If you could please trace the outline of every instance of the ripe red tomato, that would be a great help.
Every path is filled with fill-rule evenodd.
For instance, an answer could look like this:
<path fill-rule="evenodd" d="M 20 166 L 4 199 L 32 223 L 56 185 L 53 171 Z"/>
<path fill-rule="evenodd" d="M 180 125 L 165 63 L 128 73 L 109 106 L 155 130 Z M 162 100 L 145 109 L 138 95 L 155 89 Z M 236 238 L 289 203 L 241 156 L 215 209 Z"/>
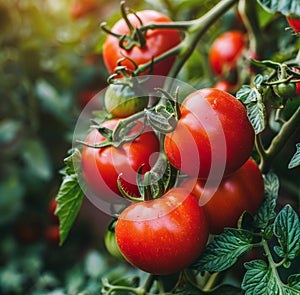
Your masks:
<path fill-rule="evenodd" d="M 236 68 L 238 58 L 241 56 L 244 49 L 246 45 L 245 36 L 242 32 L 236 31 L 228 31 L 219 36 L 213 43 L 210 49 L 209 56 L 209 62 L 211 67 L 215 74 L 219 75 L 223 75 L 227 73 Z"/>
<path fill-rule="evenodd" d="M 296 93 L 299 98 L 300 96 L 300 82 L 296 83 Z"/>
<path fill-rule="evenodd" d="M 97 6 L 98 5 L 96 0 L 75 0 L 71 2 L 70 3 L 69 10 L 71 18 L 74 20 L 76 20 L 87 15 L 89 13 L 95 10 L 96 10 Z"/>
<path fill-rule="evenodd" d="M 125 209 L 121 214 L 116 225 L 116 238 L 120 249 L 124 256 L 130 263 L 144 271 L 155 274 L 169 274 L 177 272 L 189 266 L 201 253 L 208 239 L 208 231 L 202 208 L 199 207 L 197 198 L 187 190 L 180 188 L 170 189 L 163 197 L 151 201 L 134 203 Z"/>
<path fill-rule="evenodd" d="M 289 24 L 292 28 L 297 34 L 300 34 L 300 18 L 294 18 L 288 17 L 286 18 Z"/>
<path fill-rule="evenodd" d="M 264 184 L 262 175 L 255 162 L 250 158 L 242 167 L 229 176 L 224 178 L 218 187 L 213 186 L 205 186 L 205 181 L 189 179 L 183 181 L 182 186 L 191 189 L 196 196 L 200 198 L 200 204 L 204 211 L 207 221 L 210 233 L 217 234 L 221 233 L 225 227 L 236 227 L 238 219 L 242 214 L 245 211 L 255 214 L 262 203 L 264 198 Z M 207 202 L 203 205 L 201 203 L 203 202 Z"/>
<path fill-rule="evenodd" d="M 112 35 L 108 35 L 103 46 L 103 58 L 106 66 L 109 72 L 113 73 L 117 65 L 117 61 L 125 56 L 129 57 L 131 59 L 138 65 L 150 62 L 154 56 L 154 58 L 174 47 L 180 43 L 180 35 L 177 30 L 163 29 L 158 29 L 156 30 L 148 30 L 146 34 L 146 45 L 142 48 L 135 46 L 129 50 L 124 50 L 119 47 L 119 39 Z M 151 23 L 162 23 L 171 22 L 171 20 L 166 16 L 159 12 L 151 10 L 144 10 L 136 13 L 142 21 L 144 26 Z M 154 65 L 152 74 L 166 76 L 171 68 L 175 60 L 175 56 L 172 56 Z M 123 35 L 131 33 L 124 19 L 120 19 L 112 28 L 112 32 Z M 133 14 L 129 14 L 128 18 L 134 28 L 140 26 L 139 20 Z M 121 63 L 129 69 L 134 70 L 134 66 L 129 60 L 126 60 Z"/>
<path fill-rule="evenodd" d="M 244 106 L 234 97 L 227 92 L 212 88 L 206 88 L 194 92 L 185 99 L 180 109 L 181 115 L 175 130 L 166 135 L 164 145 L 166 154 L 170 162 L 174 167 L 191 176 L 195 176 L 199 178 L 217 177 L 224 171 L 225 175 L 231 173 L 243 165 L 247 160 L 251 154 L 254 143 L 254 131 L 248 118 Z"/>
<path fill-rule="evenodd" d="M 109 200 L 111 196 L 121 195 L 117 185 L 117 177 L 122 173 L 120 180 L 126 191 L 138 197 L 139 193 L 136 183 L 136 174 L 139 169 L 144 163 L 143 172 L 149 171 L 153 163 L 157 160 L 160 148 L 159 142 L 154 132 L 147 128 L 141 135 L 132 142 L 127 142 L 119 147 L 109 146 L 101 148 L 95 148 L 84 146 L 82 152 L 82 170 L 84 179 L 88 187 L 98 195 Z M 86 138 L 86 142 L 90 144 L 95 144 L 103 142 L 106 139 L 99 133 L 97 129 L 93 129 Z M 103 123 L 101 126 L 114 130 L 120 119 L 113 119 Z M 138 133 L 142 128 L 142 122 L 138 121 L 136 126 L 132 128 L 128 135 L 133 135 Z"/>

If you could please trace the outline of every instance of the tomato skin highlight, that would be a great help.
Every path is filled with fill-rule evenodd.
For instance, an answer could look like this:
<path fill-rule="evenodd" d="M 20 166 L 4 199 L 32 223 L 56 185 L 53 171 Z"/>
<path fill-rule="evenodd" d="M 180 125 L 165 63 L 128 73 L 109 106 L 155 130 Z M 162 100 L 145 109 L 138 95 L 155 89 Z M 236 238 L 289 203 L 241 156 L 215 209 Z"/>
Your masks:
<path fill-rule="evenodd" d="M 245 40 L 245 36 L 242 32 L 238 31 L 227 31 L 218 37 L 213 43 L 210 49 L 209 56 L 209 62 L 212 69 L 215 74 L 219 75 L 223 75 L 236 68 L 238 58 L 242 55 L 242 53 L 245 48 L 246 44 Z"/>
<path fill-rule="evenodd" d="M 234 97 L 227 92 L 212 88 L 206 88 L 194 92 L 187 97 L 183 102 L 180 109 L 181 115 L 175 130 L 166 135 L 164 143 L 165 152 L 170 162 L 174 167 L 191 176 L 204 179 L 208 177 L 213 172 L 224 167 L 224 175 L 229 174 L 241 167 L 247 160 L 251 154 L 254 144 L 254 130 L 248 118 L 244 106 Z"/>
<path fill-rule="evenodd" d="M 179 32 L 177 30 L 163 29 L 159 29 L 155 30 L 148 30 L 146 34 L 146 45 L 142 48 L 135 46 L 129 50 L 125 50 L 119 47 L 119 39 L 113 35 L 108 35 L 103 46 L 103 56 L 104 62 L 109 72 L 113 73 L 118 61 L 126 56 L 133 60 L 138 65 L 139 65 L 149 62 L 154 58 L 158 56 L 179 44 L 181 40 Z M 144 25 L 155 23 L 168 23 L 172 21 L 169 18 L 161 13 L 153 10 L 145 10 L 137 12 L 137 14 L 141 19 Z M 156 64 L 153 67 L 152 75 L 159 75 L 166 76 L 169 72 L 176 58 L 175 56 L 171 56 Z M 113 27 L 110 31 L 122 35 L 131 33 L 124 19 L 120 19 Z M 132 14 L 128 14 L 127 16 L 133 27 L 139 27 L 141 26 L 137 18 Z M 122 65 L 133 71 L 135 66 L 127 59 L 122 62 Z"/>
<path fill-rule="evenodd" d="M 225 227 L 236 227 L 238 219 L 242 214 L 245 211 L 255 214 L 264 200 L 264 183 L 262 175 L 256 163 L 250 158 L 243 166 L 232 174 L 222 180 L 210 200 L 202 206 L 206 217 L 210 233 L 215 234 L 221 233 Z M 190 179 L 183 180 L 182 186 L 192 190 L 193 194 L 200 199 L 200 203 L 210 197 L 215 188 L 216 187 L 205 187 L 205 181 Z"/>
<path fill-rule="evenodd" d="M 126 259 L 132 264 L 142 270 L 154 274 L 158 274 L 162 275 L 174 273 L 188 267 L 201 253 L 208 239 L 208 231 L 206 222 L 202 208 L 199 207 L 197 198 L 187 190 L 180 188 L 176 188 L 169 190 L 163 197 L 151 201 L 135 203 L 126 208 L 121 214 L 116 225 L 116 238 L 120 249 Z"/>
<path fill-rule="evenodd" d="M 132 142 L 127 142 L 119 147 L 110 146 L 101 148 L 95 148 L 84 146 L 82 152 L 82 170 L 84 179 L 89 189 L 90 189 L 98 195 L 108 200 L 113 196 L 121 195 L 117 185 L 117 181 L 118 175 L 122 173 L 120 179 L 126 190 L 136 196 L 140 195 L 136 183 L 136 174 L 139 168 L 144 164 L 143 173 L 150 170 L 151 166 L 149 162 L 150 159 L 153 165 L 158 157 L 159 149 L 159 142 L 154 132 L 147 128 L 141 135 Z M 90 132 L 85 141 L 90 144 L 96 144 L 104 141 L 106 139 L 95 129 Z M 103 123 L 102 126 L 114 130 L 120 119 L 113 119 Z M 132 128 L 128 135 L 138 134 L 136 133 L 142 129 L 142 122 L 138 121 L 136 126 Z"/>

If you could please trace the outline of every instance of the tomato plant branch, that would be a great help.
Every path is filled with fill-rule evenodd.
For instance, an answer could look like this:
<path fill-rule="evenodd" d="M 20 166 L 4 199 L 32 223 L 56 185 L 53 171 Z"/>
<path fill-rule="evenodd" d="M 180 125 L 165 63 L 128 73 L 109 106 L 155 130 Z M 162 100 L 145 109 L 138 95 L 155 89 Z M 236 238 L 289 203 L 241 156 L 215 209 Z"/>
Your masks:
<path fill-rule="evenodd" d="M 266 151 L 263 145 L 262 141 L 261 134 L 257 134 L 255 137 L 255 146 L 258 153 L 260 157 L 260 162 L 261 160 L 260 164 L 263 165 L 264 165 L 263 163 L 266 156 Z"/>
<path fill-rule="evenodd" d="M 182 21 L 167 23 L 158 23 L 146 25 L 141 27 L 140 30 L 144 31 L 148 29 L 173 29 L 182 30 L 186 31 L 185 37 L 181 43 L 167 51 L 163 54 L 155 58 L 150 62 L 140 65 L 138 69 L 134 73 L 136 76 L 148 69 L 152 65 L 157 63 L 169 57 L 174 55 L 178 55 L 176 60 L 168 76 L 175 78 L 178 74 L 184 64 L 188 59 L 191 55 L 200 39 L 206 32 L 210 26 L 214 24 L 217 19 L 221 16 L 239 0 L 222 0 L 220 2 L 204 15 L 197 19 L 189 21 Z"/>
<path fill-rule="evenodd" d="M 260 164 L 260 168 L 263 173 L 267 173 L 270 168 L 272 162 L 275 157 L 282 149 L 286 143 L 289 138 L 295 131 L 300 125 L 300 107 L 298 107 L 298 108 L 295 112 L 290 119 L 285 122 L 280 131 L 273 139 L 269 147 L 265 152 L 262 159 L 263 159 Z"/>
<path fill-rule="evenodd" d="M 217 19 L 221 16 L 236 3 L 239 1 L 237 0 L 222 0 L 209 11 L 206 14 L 195 20 L 191 21 L 191 25 L 189 27 L 185 38 L 180 45 L 180 51 L 178 56 L 168 76 L 175 78 L 185 63 L 191 55 L 196 47 L 197 44 L 201 38 L 206 32 L 210 26 L 214 24 Z"/>
<path fill-rule="evenodd" d="M 249 45 L 250 53 L 255 56 L 259 58 L 263 56 L 263 52 L 266 45 L 266 41 L 263 38 L 258 19 L 256 5 L 257 0 L 240 0 L 238 6 L 240 15 L 242 19 L 248 33 L 249 37 Z"/>
<path fill-rule="evenodd" d="M 220 273 L 221 272 L 216 272 L 212 274 L 211 274 L 205 285 L 202 290 L 204 291 L 208 291 L 213 289 L 215 287 L 216 283 L 218 280 Z"/>
<path fill-rule="evenodd" d="M 279 276 L 277 269 L 276 264 L 273 259 L 272 255 L 270 251 L 269 246 L 266 240 L 264 238 L 261 242 L 267 258 L 269 263 L 269 266 L 278 285 L 283 285 L 283 284 L 280 277 Z M 279 292 L 278 294 L 281 295 L 283 295 L 282 290 L 281 288 L 278 288 Z"/>

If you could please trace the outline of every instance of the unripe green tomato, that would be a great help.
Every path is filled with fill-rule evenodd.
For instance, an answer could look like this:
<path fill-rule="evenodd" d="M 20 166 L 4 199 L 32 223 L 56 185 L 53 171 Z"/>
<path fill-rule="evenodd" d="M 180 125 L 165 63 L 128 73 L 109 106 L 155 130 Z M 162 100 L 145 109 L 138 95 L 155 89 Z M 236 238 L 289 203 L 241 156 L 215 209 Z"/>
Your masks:
<path fill-rule="evenodd" d="M 273 89 L 276 95 L 282 98 L 287 99 L 292 98 L 296 96 L 296 84 L 291 82 L 287 83 L 280 83 L 273 86 Z"/>
<path fill-rule="evenodd" d="M 115 219 L 113 219 L 109 224 L 107 228 L 107 230 L 104 239 L 105 246 L 110 255 L 121 260 L 124 260 L 124 258 L 120 250 L 116 240 L 115 231 L 115 225 L 117 220 Z"/>
<path fill-rule="evenodd" d="M 111 84 L 107 88 L 104 99 L 105 106 L 108 112 L 112 114 L 113 116 L 121 118 L 129 116 L 135 113 L 143 110 L 148 104 L 148 96 L 146 96 L 144 92 L 140 86 L 137 86 L 133 88 L 127 85 Z"/>

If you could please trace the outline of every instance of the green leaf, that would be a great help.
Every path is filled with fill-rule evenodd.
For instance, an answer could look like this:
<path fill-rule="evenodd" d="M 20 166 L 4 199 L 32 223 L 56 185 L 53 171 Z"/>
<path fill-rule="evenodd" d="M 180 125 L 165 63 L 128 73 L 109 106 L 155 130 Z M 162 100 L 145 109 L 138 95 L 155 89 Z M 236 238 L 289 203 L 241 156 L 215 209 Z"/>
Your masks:
<path fill-rule="evenodd" d="M 298 291 L 297 295 L 298 293 L 299 295 L 300 287 L 300 274 L 294 274 L 296 275 L 292 275 L 288 277 L 288 286 L 293 289 Z"/>
<path fill-rule="evenodd" d="M 256 100 L 258 101 L 253 101 L 246 105 L 247 113 L 249 119 L 254 129 L 256 135 L 260 133 L 265 129 L 266 123 L 266 112 L 265 107 L 261 99 Z"/>
<path fill-rule="evenodd" d="M 66 239 L 74 221 L 80 209 L 82 202 L 84 194 L 78 182 L 78 180 L 75 174 L 71 174 L 73 175 L 68 175 L 64 178 L 58 193 L 56 200 L 58 204 L 55 214 L 59 217 L 60 229 L 60 245 L 62 245 Z"/>
<path fill-rule="evenodd" d="M 293 259 L 299 254 L 300 250 L 300 225 L 299 218 L 297 214 L 289 204 L 283 208 L 277 216 L 274 222 L 274 233 L 278 240 L 280 247 L 274 247 L 274 249 L 279 256 L 283 258 L 289 259 Z"/>
<path fill-rule="evenodd" d="M 254 83 L 256 87 L 261 85 L 264 81 L 264 77 L 260 74 L 256 75 L 253 81 L 253 83 Z"/>
<path fill-rule="evenodd" d="M 202 254 L 192 267 L 197 269 L 201 271 L 206 270 L 212 272 L 222 271 L 230 267 L 237 261 L 238 257 L 252 248 L 252 240 L 253 236 L 251 232 L 239 229 L 227 228 L 223 233 L 215 237 L 215 238 L 206 248 Z"/>
<path fill-rule="evenodd" d="M 261 5 L 268 11 L 275 13 L 275 12 L 279 12 L 287 16 L 292 14 L 300 16 L 300 2 L 297 0 L 258 0 Z"/>
<path fill-rule="evenodd" d="M 245 290 L 245 295 L 278 295 L 284 293 L 278 293 L 281 289 L 281 282 L 276 279 L 272 272 L 271 268 L 269 268 L 265 262 L 261 260 L 254 260 L 244 264 L 247 271 L 246 272 L 241 285 L 243 290 Z"/>
<path fill-rule="evenodd" d="M 291 169 L 296 167 L 300 165 L 300 143 L 297 143 L 296 145 L 296 149 L 297 149 L 295 154 L 293 156 L 289 164 L 288 163 L 288 168 Z"/>
<path fill-rule="evenodd" d="M 252 102 L 257 102 L 258 92 L 255 88 L 251 88 L 251 87 L 247 85 L 243 85 L 242 88 L 237 91 L 236 95 L 237 99 L 241 101 L 242 103 L 246 105 Z"/>
<path fill-rule="evenodd" d="M 279 180 L 275 173 L 269 173 L 264 176 L 264 183 L 265 199 L 262 205 L 257 213 L 255 223 L 258 227 L 264 229 L 268 225 L 269 221 L 275 218 L 276 216 L 275 209 L 276 205 L 276 201 L 278 197 L 279 185 Z"/>
<path fill-rule="evenodd" d="M 34 139 L 28 139 L 28 140 L 24 142 L 22 157 L 23 157 L 24 161 L 30 172 L 32 172 L 34 176 L 43 180 L 47 180 L 51 178 L 52 174 L 52 167 L 51 162 L 49 158 L 48 153 L 45 147 L 42 142 L 37 139 L 32 138 Z"/>
<path fill-rule="evenodd" d="M 243 293 L 241 289 L 237 287 L 230 285 L 221 285 L 216 288 L 208 292 L 203 292 L 203 294 L 216 295 L 221 295 L 219 294 L 226 295 L 242 295 Z"/>

